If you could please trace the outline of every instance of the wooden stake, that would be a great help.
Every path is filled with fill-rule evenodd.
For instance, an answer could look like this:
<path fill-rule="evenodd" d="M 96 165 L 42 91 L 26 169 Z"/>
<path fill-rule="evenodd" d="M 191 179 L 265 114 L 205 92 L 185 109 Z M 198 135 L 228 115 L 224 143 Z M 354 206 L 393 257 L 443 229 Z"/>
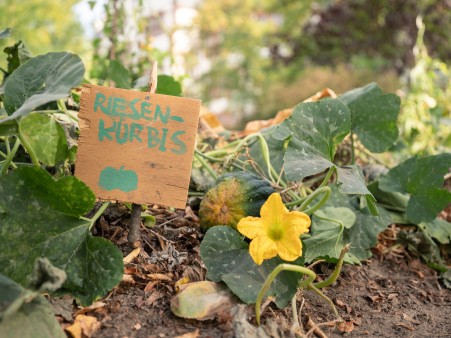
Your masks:
<path fill-rule="evenodd" d="M 131 214 L 129 230 L 127 238 L 130 245 L 134 248 L 141 247 L 141 231 L 140 233 L 141 219 L 142 207 L 140 204 L 132 203 L 132 207 Z M 147 91 L 150 93 L 155 93 L 157 86 L 157 71 L 158 73 L 157 66 L 157 61 L 153 61 L 152 64 L 151 72 Z"/>

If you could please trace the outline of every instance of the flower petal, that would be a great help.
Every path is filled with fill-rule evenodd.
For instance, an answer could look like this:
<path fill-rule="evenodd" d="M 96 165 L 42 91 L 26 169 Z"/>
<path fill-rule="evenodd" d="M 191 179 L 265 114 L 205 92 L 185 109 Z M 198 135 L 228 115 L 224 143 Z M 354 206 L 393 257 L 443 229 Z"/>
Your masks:
<path fill-rule="evenodd" d="M 251 256 L 257 265 L 262 264 L 263 260 L 271 258 L 277 256 L 277 248 L 276 243 L 265 236 L 261 236 L 256 238 L 252 240 L 249 247 L 249 251 Z"/>
<path fill-rule="evenodd" d="M 252 239 L 259 236 L 263 236 L 266 234 L 264 228 L 263 223 L 261 218 L 257 217 L 248 216 L 248 217 L 243 218 L 239 221 L 237 225 L 237 229 L 240 233 L 249 238 Z"/>
<path fill-rule="evenodd" d="M 307 232 L 310 230 L 308 230 L 311 224 L 311 220 L 309 216 L 306 214 L 302 212 L 296 211 L 292 211 L 290 212 L 284 216 L 283 220 L 283 224 L 285 229 L 289 229 L 297 234 L 297 238 L 298 237 L 302 234 Z"/>
<path fill-rule="evenodd" d="M 286 261 L 293 261 L 302 255 L 302 245 L 301 240 L 297 237 L 292 235 L 294 233 L 287 232 L 282 239 L 276 242 L 277 248 L 277 252 L 280 258 Z"/>
<path fill-rule="evenodd" d="M 266 225 L 276 224 L 280 224 L 281 220 L 282 220 L 284 215 L 288 213 L 288 210 L 283 203 L 281 197 L 279 193 L 272 193 L 269 197 L 262 207 L 261 206 L 260 214 Z"/>

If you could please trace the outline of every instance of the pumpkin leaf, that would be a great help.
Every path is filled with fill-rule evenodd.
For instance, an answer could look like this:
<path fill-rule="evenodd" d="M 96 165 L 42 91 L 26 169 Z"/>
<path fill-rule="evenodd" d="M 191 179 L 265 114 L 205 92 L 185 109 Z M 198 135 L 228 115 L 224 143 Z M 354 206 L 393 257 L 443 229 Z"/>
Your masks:
<path fill-rule="evenodd" d="M 208 270 L 207 277 L 217 281 L 223 280 L 232 292 L 240 298 L 244 303 L 255 303 L 258 294 L 265 281 L 268 276 L 276 266 L 284 262 L 278 257 L 265 261 L 260 265 L 255 264 L 248 251 L 248 246 L 239 233 L 229 227 L 221 226 L 215 226 L 208 230 L 201 244 L 201 257 Z M 278 275 L 272 284 L 266 295 L 271 295 L 276 297 L 276 305 L 281 308 L 285 307 L 289 302 L 297 290 L 298 282 L 302 275 L 292 272 L 284 271 Z M 301 264 L 302 262 L 297 261 L 292 264 Z"/>
<path fill-rule="evenodd" d="M 66 52 L 56 52 L 34 57 L 16 69 L 7 79 L 5 83 L 4 94 L 4 106 L 10 118 L 0 120 L 0 124 L 5 122 L 25 115 L 34 110 L 38 107 L 50 102 L 67 97 L 71 89 L 82 82 L 84 71 L 84 66 L 79 56 Z"/>
<path fill-rule="evenodd" d="M 37 294 L 25 289 L 20 285 L 15 282 L 4 275 L 0 274 L 0 337 L 7 337 L 38 338 L 62 338 L 67 337 L 55 317 L 51 306 L 47 301 L 44 296 Z M 9 313 L 7 317 L 4 316 L 7 309 Z"/>
<path fill-rule="evenodd" d="M 407 193 L 411 195 L 407 205 L 407 217 L 410 222 L 417 224 L 434 220 L 439 212 L 445 208 L 451 201 L 451 192 L 442 189 L 445 175 L 451 166 L 451 153 L 442 154 L 424 157 L 422 158 L 412 157 L 392 169 L 383 177 L 379 180 L 379 189 L 386 192 L 392 192 Z"/>
<path fill-rule="evenodd" d="M 157 80 L 157 86 L 156 93 L 158 94 L 162 94 L 176 96 L 181 96 L 182 94 L 182 90 L 181 83 L 175 80 L 172 76 L 164 75 L 158 75 Z"/>
<path fill-rule="evenodd" d="M 428 233 L 430 237 L 434 238 L 436 240 L 441 244 L 446 244 L 451 243 L 451 223 L 448 222 L 442 219 L 438 218 L 434 220 L 429 222 L 423 222 L 418 225 L 424 231 Z"/>
<path fill-rule="evenodd" d="M 122 277 L 123 269 L 122 253 L 114 244 L 105 239 L 92 236 L 89 230 L 90 222 L 79 218 L 94 206 L 95 196 L 86 185 L 73 176 L 69 176 L 56 181 L 44 170 L 34 167 L 21 167 L 0 178 L 0 195 L 4 197 L 0 201 L 0 253 L 0 272 L 23 285 L 27 284 L 27 277 L 33 269 L 34 262 L 37 257 L 44 256 L 55 266 L 66 271 L 67 279 L 61 291 L 70 293 L 81 301 L 82 305 L 88 305 L 119 283 Z"/>
<path fill-rule="evenodd" d="M 285 175 L 288 180 L 296 181 L 321 172 L 333 166 L 333 160 L 338 145 L 351 130 L 351 114 L 348 108 L 338 100 L 334 99 L 327 99 L 317 102 L 301 103 L 296 106 L 291 116 L 289 117 L 276 127 L 273 137 L 279 140 L 284 140 L 291 137 L 284 158 Z"/>
<path fill-rule="evenodd" d="M 400 99 L 397 95 L 384 93 L 380 87 L 375 83 L 371 83 L 363 87 L 354 89 L 343 94 L 338 99 L 347 105 L 351 113 L 352 125 L 352 131 L 358 135 L 363 145 L 371 151 L 379 153 L 387 150 L 394 145 L 398 137 L 399 132 L 396 123 L 400 109 Z"/>
<path fill-rule="evenodd" d="M 329 261 L 337 261 L 344 246 L 343 237 L 343 233 L 344 227 L 335 222 L 333 222 L 313 216 L 312 219 L 312 223 L 310 231 L 311 236 L 303 241 L 305 247 L 304 252 L 305 261 L 309 263 L 318 258 L 323 258 Z"/>
<path fill-rule="evenodd" d="M 29 114 L 20 120 L 19 127 L 19 131 L 22 137 L 31 148 L 40 162 L 48 166 L 53 166 L 60 162 L 62 162 L 67 158 L 69 153 L 65 131 L 61 125 L 57 122 L 53 116 L 49 116 L 42 114 Z"/>

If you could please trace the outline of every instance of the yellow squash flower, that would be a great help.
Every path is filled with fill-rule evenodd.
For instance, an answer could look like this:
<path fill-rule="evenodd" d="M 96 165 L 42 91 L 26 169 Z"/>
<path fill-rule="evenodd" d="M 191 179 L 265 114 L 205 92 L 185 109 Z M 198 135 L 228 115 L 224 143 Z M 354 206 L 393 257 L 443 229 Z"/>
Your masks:
<path fill-rule="evenodd" d="M 265 259 L 269 259 L 278 255 L 282 259 L 286 261 L 293 261 L 302 255 L 302 244 L 300 238 L 300 234 L 308 232 L 311 221 L 307 214 L 297 211 L 291 211 L 290 213 L 283 203 L 279 193 L 273 193 L 263 205 L 260 211 L 261 217 L 247 217 L 240 220 L 237 226 L 239 232 L 252 240 L 249 248 L 250 254 L 256 264 L 260 265 Z"/>

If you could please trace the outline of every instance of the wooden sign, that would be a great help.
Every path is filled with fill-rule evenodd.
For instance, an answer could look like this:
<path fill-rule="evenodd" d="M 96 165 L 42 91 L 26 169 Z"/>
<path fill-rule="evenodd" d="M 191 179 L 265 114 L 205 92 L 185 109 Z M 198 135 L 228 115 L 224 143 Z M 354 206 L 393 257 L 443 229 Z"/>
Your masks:
<path fill-rule="evenodd" d="M 75 175 L 90 187 L 98 198 L 143 204 L 158 204 L 180 208 L 184 208 L 186 203 L 201 101 L 192 99 L 121 89 L 89 85 L 83 85 L 79 116 L 80 134 L 77 155 Z"/>

